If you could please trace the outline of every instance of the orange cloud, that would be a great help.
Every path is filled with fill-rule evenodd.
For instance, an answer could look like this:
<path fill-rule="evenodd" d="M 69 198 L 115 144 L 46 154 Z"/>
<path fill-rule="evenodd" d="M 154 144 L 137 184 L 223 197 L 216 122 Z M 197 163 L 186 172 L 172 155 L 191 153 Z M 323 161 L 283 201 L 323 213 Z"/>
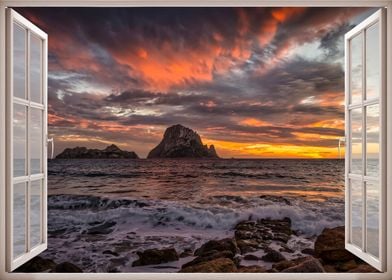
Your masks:
<path fill-rule="evenodd" d="M 306 11 L 307 8 L 303 7 L 285 7 L 281 8 L 273 9 L 272 14 L 273 17 L 279 22 L 284 22 L 290 19 L 302 14 Z"/>
<path fill-rule="evenodd" d="M 263 23 L 260 29 L 259 36 L 259 42 L 261 46 L 266 46 L 272 41 L 275 36 L 278 29 L 278 25 L 295 17 L 302 14 L 306 11 L 306 8 L 289 8 L 279 8 L 273 9 L 271 13 L 272 17 Z"/>
<path fill-rule="evenodd" d="M 253 118 L 247 118 L 239 122 L 243 125 L 257 127 L 271 125 L 267 122 L 265 122 L 261 120 Z"/>

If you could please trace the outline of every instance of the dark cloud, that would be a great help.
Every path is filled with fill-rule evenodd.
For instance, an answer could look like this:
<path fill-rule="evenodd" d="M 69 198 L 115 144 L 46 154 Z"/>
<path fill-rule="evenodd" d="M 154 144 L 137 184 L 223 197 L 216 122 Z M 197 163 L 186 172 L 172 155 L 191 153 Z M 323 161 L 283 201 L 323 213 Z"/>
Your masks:
<path fill-rule="evenodd" d="M 355 19 L 364 17 L 375 9 L 366 8 L 21 8 L 16 9 L 49 33 L 49 114 L 50 132 L 61 141 L 61 148 L 80 139 L 89 139 L 92 146 L 110 142 L 123 143 L 127 147 L 140 152 L 142 156 L 159 140 L 165 127 L 178 123 L 191 127 L 210 140 L 244 143 L 263 143 L 305 146 L 336 147 L 335 137 L 342 137 L 344 113 L 342 103 L 344 96 L 344 71 L 340 61 L 343 56 L 343 35 L 357 23 Z M 303 57 L 298 48 L 308 43 L 317 43 L 314 52 L 320 51 L 320 56 L 315 58 Z"/>

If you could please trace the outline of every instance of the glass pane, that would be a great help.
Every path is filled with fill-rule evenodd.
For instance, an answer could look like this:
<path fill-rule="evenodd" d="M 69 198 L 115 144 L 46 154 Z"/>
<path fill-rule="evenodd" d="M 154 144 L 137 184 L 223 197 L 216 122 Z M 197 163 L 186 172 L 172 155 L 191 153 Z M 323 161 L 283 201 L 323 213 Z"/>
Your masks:
<path fill-rule="evenodd" d="M 42 40 L 32 35 L 30 39 L 30 95 L 30 100 L 38 103 L 42 103 L 41 84 L 42 81 L 41 76 L 41 48 Z"/>
<path fill-rule="evenodd" d="M 369 99 L 378 97 L 380 93 L 380 51 L 379 38 L 380 40 L 379 31 L 379 24 L 377 23 L 367 29 L 366 34 L 366 98 Z"/>
<path fill-rule="evenodd" d="M 26 108 L 24 105 L 14 104 L 13 109 L 14 109 L 13 116 L 13 152 L 14 166 L 13 164 L 14 172 L 14 177 L 26 175 Z"/>
<path fill-rule="evenodd" d="M 26 31 L 21 27 L 14 23 L 13 42 L 13 80 L 14 96 L 25 99 L 26 97 L 26 87 L 25 83 L 26 79 Z"/>
<path fill-rule="evenodd" d="M 370 176 L 379 177 L 379 160 L 380 144 L 379 140 L 380 134 L 380 126 L 379 119 L 380 115 L 379 104 L 374 105 L 366 107 L 366 137 L 367 141 L 366 146 L 366 157 L 367 155 L 366 164 L 366 175 Z"/>
<path fill-rule="evenodd" d="M 42 150 L 43 142 L 42 144 L 43 139 L 42 130 L 42 117 L 43 111 L 39 109 L 30 108 L 30 140 L 30 156 L 31 174 L 38 173 L 42 173 Z"/>
<path fill-rule="evenodd" d="M 379 199 L 380 195 L 379 190 L 380 190 L 378 182 L 366 182 L 366 183 L 367 213 L 366 219 L 367 223 L 367 246 L 366 250 L 370 253 L 376 257 L 379 257 L 379 203 L 380 203 Z"/>
<path fill-rule="evenodd" d="M 350 111 L 351 131 L 351 142 L 350 140 L 351 145 L 350 149 L 351 153 L 351 161 L 350 172 L 357 174 L 362 174 L 362 108 L 357 108 L 359 109 L 354 109 Z"/>
<path fill-rule="evenodd" d="M 363 39 L 363 32 L 355 37 L 351 41 L 351 104 L 356 103 L 360 103 L 362 100 L 362 91 L 363 87 L 362 78 L 363 65 L 362 60 L 362 53 L 363 47 L 362 49 Z"/>
<path fill-rule="evenodd" d="M 362 248 L 362 218 L 363 198 L 363 190 L 361 181 L 357 180 L 350 180 L 351 198 L 351 242 L 356 245 Z"/>
<path fill-rule="evenodd" d="M 31 210 L 30 213 L 30 243 L 31 247 L 38 245 L 41 243 L 41 230 L 40 232 L 41 224 L 41 187 L 42 181 L 40 180 L 36 180 L 38 181 L 32 181 L 31 183 L 31 187 L 30 196 L 31 194 L 30 203 Z"/>
<path fill-rule="evenodd" d="M 26 183 L 19 183 L 14 185 L 13 196 L 13 253 L 14 259 L 21 254 L 25 253 L 25 232 L 26 228 L 25 221 L 26 213 L 25 209 L 26 201 Z"/>

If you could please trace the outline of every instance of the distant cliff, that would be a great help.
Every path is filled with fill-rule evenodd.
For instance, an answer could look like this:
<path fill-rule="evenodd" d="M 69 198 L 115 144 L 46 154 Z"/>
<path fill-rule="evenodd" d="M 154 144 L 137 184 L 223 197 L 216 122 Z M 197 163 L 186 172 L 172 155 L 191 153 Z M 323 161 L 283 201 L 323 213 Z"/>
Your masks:
<path fill-rule="evenodd" d="M 153 149 L 149 153 L 147 158 L 219 158 L 217 154 L 213 145 L 209 147 L 207 145 L 203 145 L 202 141 L 199 135 L 191 129 L 190 129 L 179 124 L 167 128 L 164 134 L 162 141 Z"/>
<path fill-rule="evenodd" d="M 118 158 L 139 159 L 138 155 L 134 152 L 124 151 L 117 147 L 117 146 L 113 144 L 102 150 L 96 149 L 88 149 L 85 147 L 66 148 L 63 152 L 56 156 L 57 159 L 114 159 Z"/>

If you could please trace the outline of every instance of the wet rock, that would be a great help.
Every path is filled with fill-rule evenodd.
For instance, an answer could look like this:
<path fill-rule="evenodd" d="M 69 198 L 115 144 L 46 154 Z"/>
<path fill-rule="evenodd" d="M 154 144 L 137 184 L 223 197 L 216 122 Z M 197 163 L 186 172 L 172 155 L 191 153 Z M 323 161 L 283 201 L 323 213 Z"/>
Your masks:
<path fill-rule="evenodd" d="M 318 259 L 311 257 L 309 258 L 303 262 L 299 263 L 299 264 L 288 268 L 281 271 L 282 272 L 290 273 L 292 272 L 296 272 L 303 273 L 310 272 L 314 273 L 319 272 L 326 272 Z"/>
<path fill-rule="evenodd" d="M 244 260 L 257 261 L 261 259 L 260 257 L 250 254 L 248 254 L 244 256 Z"/>
<path fill-rule="evenodd" d="M 235 255 L 234 256 L 233 252 L 227 250 L 223 251 L 211 250 L 213 251 L 208 251 L 189 262 L 184 264 L 182 267 L 183 268 L 190 267 L 188 266 L 193 266 L 198 264 L 203 263 L 210 261 L 214 259 L 223 258 L 228 258 L 232 260 L 233 260 Z"/>
<path fill-rule="evenodd" d="M 237 254 L 239 251 L 235 240 L 231 238 L 224 238 L 226 239 L 218 240 L 211 240 L 202 245 L 202 246 L 195 251 L 194 255 L 199 256 L 200 256 L 210 251 L 228 251 L 232 252 L 233 255 Z"/>
<path fill-rule="evenodd" d="M 311 256 L 315 255 L 315 253 L 314 249 L 310 248 L 306 248 L 302 250 L 301 253 L 308 255 L 313 255 Z"/>
<path fill-rule="evenodd" d="M 367 264 L 360 264 L 355 268 L 348 271 L 348 272 L 353 273 L 378 273 L 379 271 L 371 266 Z"/>
<path fill-rule="evenodd" d="M 106 254 L 107 254 L 115 256 L 118 256 L 119 254 L 110 250 L 106 250 L 101 253 Z"/>
<path fill-rule="evenodd" d="M 329 273 L 333 273 L 337 272 L 336 268 L 332 265 L 324 265 L 323 267 L 325 271 L 325 272 Z"/>
<path fill-rule="evenodd" d="M 286 260 L 286 259 L 280 252 L 273 250 L 271 250 L 265 255 L 261 258 L 263 261 L 270 262 L 278 262 Z"/>
<path fill-rule="evenodd" d="M 168 248 L 164 249 L 149 249 L 142 252 L 137 252 L 139 259 L 133 262 L 131 266 L 141 266 L 155 264 L 168 263 L 166 262 L 176 261 L 179 259 L 178 255 L 175 249 L 173 248 Z"/>
<path fill-rule="evenodd" d="M 281 244 L 281 248 L 278 250 L 281 252 L 293 253 L 296 252 L 287 245 L 288 244 Z"/>
<path fill-rule="evenodd" d="M 240 239 L 236 241 L 238 247 L 242 255 L 243 254 L 244 254 L 256 251 L 263 246 L 262 245 L 262 244 L 255 240 L 249 239 Z"/>
<path fill-rule="evenodd" d="M 180 258 L 184 258 L 190 256 L 194 255 L 193 254 L 193 253 L 192 249 L 188 248 L 186 248 L 179 256 Z"/>
<path fill-rule="evenodd" d="M 341 271 L 345 272 L 358 267 L 358 265 L 355 260 L 351 260 L 344 263 L 341 263 L 337 265 L 337 269 L 340 271 Z"/>
<path fill-rule="evenodd" d="M 322 233 L 318 236 L 315 242 L 315 255 L 321 258 L 323 261 L 335 263 L 336 262 L 344 262 L 349 261 L 356 258 L 355 256 L 345 249 L 345 231 L 344 226 L 338 227 L 329 229 L 329 228 L 324 229 Z"/>
<path fill-rule="evenodd" d="M 15 272 L 26 272 L 24 273 L 39 272 L 49 271 L 51 270 L 56 266 L 55 262 L 49 259 L 45 259 L 39 256 L 37 256 L 32 259 L 15 270 Z"/>
<path fill-rule="evenodd" d="M 112 221 L 113 222 L 106 222 L 102 224 L 92 227 L 87 230 L 87 233 L 92 235 L 99 234 L 108 234 L 112 232 L 113 232 L 114 229 L 112 228 L 115 224 L 116 226 L 116 222 Z"/>
<path fill-rule="evenodd" d="M 290 260 L 285 260 L 272 265 L 272 268 L 278 271 L 281 271 L 290 267 L 296 266 L 297 265 L 307 260 L 310 257 L 303 257 L 299 258 Z"/>
<path fill-rule="evenodd" d="M 262 273 L 267 272 L 267 270 L 266 268 L 261 266 L 254 265 L 252 266 L 243 266 L 238 268 L 237 271 L 237 272 L 242 273 Z"/>
<path fill-rule="evenodd" d="M 292 234 L 291 225 L 291 221 L 288 217 L 281 220 L 263 219 L 256 221 L 243 221 L 239 223 L 235 226 L 235 238 L 240 249 L 242 254 L 254 251 L 258 249 L 267 247 L 272 241 L 277 241 L 281 242 L 285 244 L 290 238 Z"/>
<path fill-rule="evenodd" d="M 180 270 L 179 272 L 188 273 L 193 272 L 216 273 L 233 272 L 237 272 L 237 268 L 235 264 L 231 259 L 227 258 L 217 258 L 219 259 L 214 259 L 207 262 L 200 263 L 195 265 L 186 267 Z"/>
<path fill-rule="evenodd" d="M 79 273 L 83 272 L 79 267 L 69 262 L 64 262 L 55 266 L 53 272 L 62 273 Z"/>

